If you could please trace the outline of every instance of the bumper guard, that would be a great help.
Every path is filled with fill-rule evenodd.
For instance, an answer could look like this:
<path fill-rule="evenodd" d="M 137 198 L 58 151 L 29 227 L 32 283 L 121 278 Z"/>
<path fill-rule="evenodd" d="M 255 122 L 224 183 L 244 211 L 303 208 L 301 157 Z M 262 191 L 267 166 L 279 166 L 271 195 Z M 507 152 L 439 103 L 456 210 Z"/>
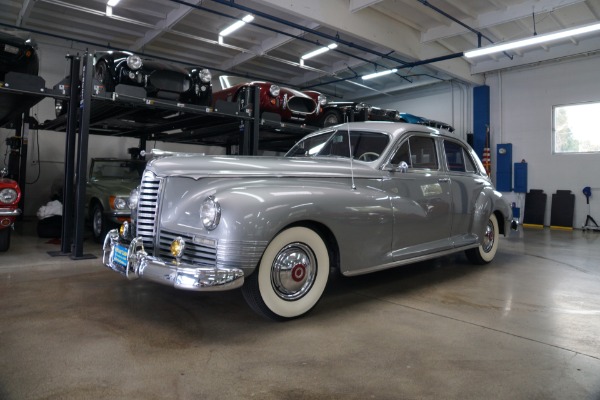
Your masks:
<path fill-rule="evenodd" d="M 195 291 L 223 291 L 241 287 L 244 281 L 244 272 L 238 268 L 229 268 L 203 267 L 196 265 L 179 262 L 166 262 L 157 257 L 150 256 L 145 252 L 141 237 L 136 237 L 128 244 L 121 240 L 117 230 L 113 228 L 105 237 L 103 248 L 103 264 L 110 269 L 120 273 L 130 280 L 140 278 L 181 289 Z M 117 245 L 127 247 L 126 262 L 126 266 L 115 262 L 115 252 L 120 251 L 122 247 L 117 250 Z"/>

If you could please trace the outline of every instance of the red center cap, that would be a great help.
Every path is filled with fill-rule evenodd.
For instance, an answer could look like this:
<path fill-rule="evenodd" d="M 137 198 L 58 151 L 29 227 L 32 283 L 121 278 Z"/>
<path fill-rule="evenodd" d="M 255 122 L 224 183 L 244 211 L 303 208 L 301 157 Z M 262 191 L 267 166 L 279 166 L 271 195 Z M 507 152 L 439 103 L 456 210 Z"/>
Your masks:
<path fill-rule="evenodd" d="M 297 282 L 299 282 L 303 280 L 305 276 L 306 271 L 306 267 L 302 264 L 296 264 L 292 269 L 292 279 Z"/>

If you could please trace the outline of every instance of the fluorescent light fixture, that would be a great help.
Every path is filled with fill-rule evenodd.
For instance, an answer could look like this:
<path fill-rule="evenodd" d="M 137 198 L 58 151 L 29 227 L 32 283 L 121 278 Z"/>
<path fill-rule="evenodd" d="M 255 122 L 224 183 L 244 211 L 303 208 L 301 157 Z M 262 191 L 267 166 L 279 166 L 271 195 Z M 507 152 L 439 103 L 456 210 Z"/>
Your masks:
<path fill-rule="evenodd" d="M 321 47 L 317 49 L 302 56 L 301 55 L 301 60 L 305 60 L 316 56 L 324 53 L 332 49 L 338 48 L 336 43 L 333 43 L 325 47 Z"/>
<path fill-rule="evenodd" d="M 534 36 L 529 38 L 507 42 L 501 44 L 488 46 L 463 53 L 466 58 L 471 58 L 515 49 L 533 45 L 540 44 L 552 41 L 570 37 L 600 30 L 600 23 L 575 28 L 571 28 L 562 30 L 552 33 Z"/>
<path fill-rule="evenodd" d="M 121 0 L 108 0 L 107 5 L 108 6 L 113 7 L 117 5 L 120 1 Z"/>
<path fill-rule="evenodd" d="M 364 80 L 367 80 L 395 73 L 399 70 L 395 69 L 386 70 L 370 74 L 362 76 L 363 81 Z"/>
<path fill-rule="evenodd" d="M 254 16 L 250 15 L 247 15 L 240 20 L 239 20 L 234 23 L 220 32 L 218 36 L 226 36 L 237 30 L 246 24 L 254 20 Z"/>

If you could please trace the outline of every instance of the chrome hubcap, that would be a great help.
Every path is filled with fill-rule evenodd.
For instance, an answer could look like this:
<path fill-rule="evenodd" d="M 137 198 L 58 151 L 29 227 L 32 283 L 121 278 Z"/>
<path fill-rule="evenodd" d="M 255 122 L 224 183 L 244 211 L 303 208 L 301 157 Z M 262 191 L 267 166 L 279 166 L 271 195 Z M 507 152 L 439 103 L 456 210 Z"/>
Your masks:
<path fill-rule="evenodd" d="M 495 239 L 495 236 L 494 227 L 491 221 L 492 220 L 489 220 L 484 233 L 484 238 L 482 247 L 484 252 L 487 253 L 491 251 L 493 247 Z"/>
<path fill-rule="evenodd" d="M 94 214 L 93 221 L 93 229 L 96 236 L 100 236 L 102 231 L 102 214 L 100 210 L 96 210 Z"/>
<path fill-rule="evenodd" d="M 273 262 L 271 269 L 271 284 L 276 294 L 281 298 L 285 300 L 296 300 L 304 296 L 312 288 L 317 271 L 316 257 L 310 247 L 302 243 L 291 243 L 280 250 Z"/>
<path fill-rule="evenodd" d="M 329 115 L 329 116 L 325 118 L 324 123 L 326 125 L 335 125 L 339 123 L 338 117 L 335 115 Z"/>

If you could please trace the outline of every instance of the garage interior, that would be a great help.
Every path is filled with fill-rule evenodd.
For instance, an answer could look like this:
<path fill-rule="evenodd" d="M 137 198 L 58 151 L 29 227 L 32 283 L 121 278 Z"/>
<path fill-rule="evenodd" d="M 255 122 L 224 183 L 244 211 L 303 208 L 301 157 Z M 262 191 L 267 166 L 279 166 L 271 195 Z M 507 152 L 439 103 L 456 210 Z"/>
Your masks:
<path fill-rule="evenodd" d="M 23 81 L 23 90 L 41 84 L 46 90 L 24 114 L 1 122 L 0 145 L 4 168 L 17 153 L 18 180 L 23 191 L 22 215 L 15 223 L 9 250 L 0 254 L 0 399 L 140 398 L 381 399 L 423 398 L 600 399 L 600 234 L 593 218 L 600 219 L 599 146 L 597 133 L 578 140 L 586 146 L 565 151 L 559 138 L 556 113 L 561 107 L 600 104 L 600 4 L 595 0 L 428 0 L 242 0 L 123 0 L 110 7 L 105 0 L 9 0 L 2 3 L 0 29 L 26 33 L 37 42 L 40 81 Z M 96 119 L 101 99 L 94 99 L 82 170 L 64 171 L 69 129 L 55 117 L 55 100 L 66 97 L 57 87 L 70 75 L 70 59 L 85 59 L 95 52 L 119 49 L 178 65 L 208 68 L 212 72 L 214 92 L 221 89 L 219 77 L 232 75 L 325 94 L 330 101 L 360 102 L 449 123 L 457 136 L 469 141 L 481 158 L 489 148 L 491 180 L 513 206 L 520 229 L 502 238 L 495 260 L 486 266 L 473 267 L 462 253 L 366 275 L 333 278 L 318 306 L 303 318 L 277 324 L 253 314 L 238 291 L 191 293 L 141 281 L 129 282 L 102 266 L 102 245 L 94 242 L 88 226 L 76 217 L 56 238 L 39 237 L 37 213 L 67 180 L 85 174 L 92 158 L 129 158 L 132 147 L 221 155 L 232 154 L 275 155 L 314 128 L 258 121 L 251 127 L 244 118 L 222 118 L 213 125 L 211 112 L 198 112 L 202 119 L 193 126 L 116 128 L 106 119 Z M 579 27 L 591 28 L 587 33 L 571 33 L 560 39 L 469 58 L 468 51 L 527 38 L 537 38 Z M 219 35 L 225 28 L 249 14 L 255 18 L 231 35 Z M 588 132 L 597 130 L 593 114 L 587 113 L 577 122 Z M 364 81 L 365 74 L 392 70 L 388 75 Z M 303 54 L 326 48 L 320 55 L 303 59 Z M 15 92 L 4 83 L 0 96 Z M 278 134 L 287 135 L 285 143 L 272 141 Z M 255 135 L 252 143 L 238 131 Z"/>

